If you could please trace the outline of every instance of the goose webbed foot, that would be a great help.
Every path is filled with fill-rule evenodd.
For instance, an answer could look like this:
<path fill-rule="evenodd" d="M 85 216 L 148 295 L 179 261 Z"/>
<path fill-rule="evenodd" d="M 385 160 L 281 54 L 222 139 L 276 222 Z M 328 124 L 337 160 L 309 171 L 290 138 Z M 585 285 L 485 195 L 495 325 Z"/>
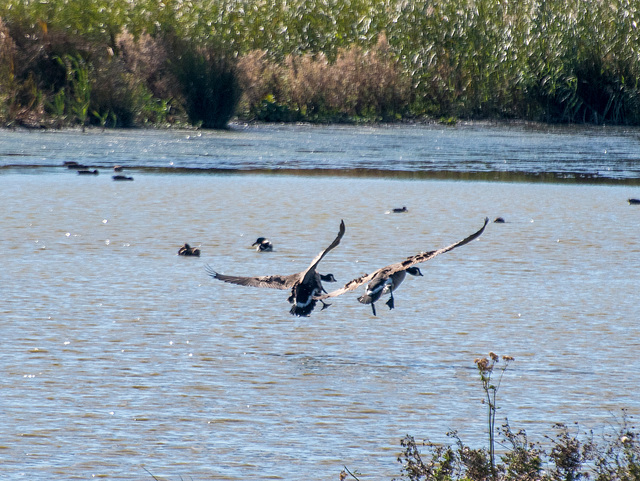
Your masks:
<path fill-rule="evenodd" d="M 371 303 L 373 315 L 376 316 L 376 314 L 375 303 Z"/>
<path fill-rule="evenodd" d="M 392 297 L 390 297 L 388 301 L 384 304 L 388 305 L 390 310 L 393 309 L 394 309 L 394 298 Z"/>
<path fill-rule="evenodd" d="M 330 305 L 331 307 L 331 304 L 325 303 L 325 302 L 321 300 L 320 303 L 321 301 L 322 306 L 321 310 L 323 310 L 329 307 Z"/>

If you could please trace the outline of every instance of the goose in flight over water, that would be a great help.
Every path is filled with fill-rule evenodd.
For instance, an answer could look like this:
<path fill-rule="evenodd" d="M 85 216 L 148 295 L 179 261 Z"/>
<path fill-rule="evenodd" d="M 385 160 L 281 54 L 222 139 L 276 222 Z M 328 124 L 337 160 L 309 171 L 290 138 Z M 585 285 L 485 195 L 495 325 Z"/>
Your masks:
<path fill-rule="evenodd" d="M 464 239 L 441 249 L 422 253 L 409 257 L 405 260 L 379 269 L 369 274 L 364 275 L 349 282 L 341 288 L 327 294 L 316 296 L 317 301 L 338 296 L 356 289 L 363 284 L 367 284 L 365 294 L 358 298 L 359 302 L 366 304 L 371 304 L 374 317 L 376 313 L 375 304 L 383 294 L 390 294 L 390 298 L 386 303 L 390 309 L 394 309 L 394 299 L 393 294 L 405 278 L 407 273 L 416 276 L 422 276 L 420 269 L 414 266 L 419 263 L 425 262 L 441 254 L 468 243 L 477 238 L 483 233 L 489 219 L 485 218 L 484 224 L 481 229 Z"/>
<path fill-rule="evenodd" d="M 338 246 L 345 232 L 345 223 L 341 221 L 339 233 L 332 243 L 315 257 L 307 269 L 299 273 L 285 276 L 278 275 L 254 277 L 245 277 L 224 275 L 218 273 L 210 267 L 206 266 L 208 274 L 215 279 L 230 283 L 247 286 L 281 289 L 292 289 L 288 300 L 292 305 L 290 313 L 297 316 L 309 316 L 318 301 L 316 297 L 325 292 L 321 281 L 332 282 L 336 281 L 332 274 L 320 275 L 316 270 L 319 263 L 328 252 Z M 320 299 L 324 309 L 329 305 Z"/>

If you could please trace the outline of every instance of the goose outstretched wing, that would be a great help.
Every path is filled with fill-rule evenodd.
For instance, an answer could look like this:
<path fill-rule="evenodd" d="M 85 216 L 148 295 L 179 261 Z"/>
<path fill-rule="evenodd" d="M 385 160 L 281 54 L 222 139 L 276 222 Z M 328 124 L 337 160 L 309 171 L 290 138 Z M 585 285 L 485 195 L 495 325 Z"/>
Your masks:
<path fill-rule="evenodd" d="M 318 254 L 312 261 L 307 269 L 299 274 L 299 281 L 304 284 L 310 280 L 309 278 L 315 274 L 315 270 L 317 266 L 326 254 L 339 245 L 342 238 L 346 230 L 345 225 L 343 219 L 341 222 L 338 234 L 331 244 L 325 249 Z"/>
<path fill-rule="evenodd" d="M 289 289 L 293 286 L 298 278 L 299 274 L 295 274 L 286 276 L 275 275 L 271 276 L 247 277 L 226 275 L 220 274 L 207 265 L 205 267 L 208 274 L 213 278 L 226 282 L 245 286 L 249 286 L 265 288 L 271 288 L 284 290 Z"/>
<path fill-rule="evenodd" d="M 401 270 L 405 270 L 414 265 L 420 263 L 425 262 L 441 254 L 466 244 L 479 237 L 484 231 L 489 219 L 485 217 L 484 224 L 481 229 L 462 240 L 443 248 L 434 251 L 424 252 L 409 257 L 403 261 L 381 268 L 371 273 L 352 280 L 346 284 L 341 288 L 326 294 L 315 297 L 319 300 L 338 296 L 350 291 L 354 290 L 360 286 L 369 282 L 377 276 L 386 278 Z"/>
<path fill-rule="evenodd" d="M 317 255 L 306 270 L 299 273 L 284 276 L 280 275 L 249 277 L 225 275 L 217 272 L 209 266 L 205 266 L 207 272 L 211 277 L 226 282 L 246 286 L 280 289 L 283 290 L 292 288 L 295 284 L 303 284 L 310 281 L 315 274 L 315 269 L 325 255 L 339 244 L 345 232 L 345 226 L 344 221 L 341 221 L 339 232 L 337 236 L 331 244 Z"/>

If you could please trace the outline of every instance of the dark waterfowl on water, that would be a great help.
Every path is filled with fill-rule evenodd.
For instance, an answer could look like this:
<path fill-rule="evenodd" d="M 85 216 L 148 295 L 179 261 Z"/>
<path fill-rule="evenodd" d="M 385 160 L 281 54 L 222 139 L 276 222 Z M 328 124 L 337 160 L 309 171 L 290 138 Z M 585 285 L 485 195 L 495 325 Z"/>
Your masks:
<path fill-rule="evenodd" d="M 119 165 L 115 165 L 113 168 L 114 172 L 122 172 L 124 168 L 123 166 Z"/>
<path fill-rule="evenodd" d="M 196 248 L 192 248 L 188 243 L 186 243 L 178 250 L 178 255 L 185 256 L 195 256 L 199 257 L 200 255 L 200 249 Z"/>
<path fill-rule="evenodd" d="M 640 205 L 640 199 L 634 198 L 629 198 L 628 201 L 630 205 Z"/>
<path fill-rule="evenodd" d="M 62 165 L 66 167 L 70 170 L 87 170 L 88 166 L 79 163 L 75 161 L 64 161 Z"/>
<path fill-rule="evenodd" d="M 263 237 L 259 237 L 252 245 L 252 246 L 256 246 L 256 251 L 259 252 L 272 252 L 273 250 L 273 244 L 267 239 Z"/>
<path fill-rule="evenodd" d="M 506 222 L 504 218 L 502 217 L 496 217 L 493 222 L 496 223 L 504 223 Z"/>
<path fill-rule="evenodd" d="M 353 280 L 338 290 L 322 295 L 315 297 L 320 300 L 338 296 L 355 289 L 364 284 L 367 284 L 365 294 L 357 299 L 364 304 L 371 304 L 373 315 L 376 315 L 375 303 L 383 294 L 390 294 L 390 298 L 386 303 L 390 309 L 394 309 L 394 299 L 393 294 L 405 278 L 407 273 L 416 276 L 422 276 L 421 270 L 413 266 L 419 263 L 425 262 L 441 254 L 468 243 L 477 238 L 482 234 L 489 220 L 486 217 L 482 228 L 470 236 L 447 247 L 428 252 L 423 252 L 419 254 L 409 257 L 404 261 L 387 266 Z"/>
<path fill-rule="evenodd" d="M 85 169 L 81 169 L 83 170 L 79 170 L 76 172 L 80 175 L 98 175 L 99 173 L 97 169 L 91 170 Z"/>
<path fill-rule="evenodd" d="M 115 181 L 132 181 L 134 180 L 133 177 L 122 175 L 113 175 L 112 178 Z"/>
<path fill-rule="evenodd" d="M 393 213 L 404 213 L 408 212 L 408 208 L 405 206 L 404 206 L 400 208 L 394 208 L 386 212 L 386 214 Z"/>
<path fill-rule="evenodd" d="M 215 279 L 230 283 L 246 286 L 280 289 L 282 290 L 291 289 L 291 293 L 288 300 L 292 305 L 290 313 L 297 316 L 309 316 L 318 301 L 315 297 L 325 291 L 321 282 L 336 282 L 333 274 L 321 275 L 316 270 L 317 266 L 327 253 L 338 246 L 345 232 L 345 223 L 341 221 L 339 232 L 337 236 L 330 245 L 315 257 L 307 269 L 299 273 L 285 276 L 279 275 L 252 277 L 231 276 L 218 273 L 210 267 L 206 266 L 208 274 Z M 330 305 L 321 301 L 323 309 Z"/>

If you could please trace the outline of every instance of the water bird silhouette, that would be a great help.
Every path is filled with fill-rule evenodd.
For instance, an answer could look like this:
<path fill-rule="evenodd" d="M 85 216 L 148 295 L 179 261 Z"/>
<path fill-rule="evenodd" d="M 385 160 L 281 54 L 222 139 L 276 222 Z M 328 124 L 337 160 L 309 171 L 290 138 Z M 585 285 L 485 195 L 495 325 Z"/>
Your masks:
<path fill-rule="evenodd" d="M 256 246 L 256 251 L 259 252 L 272 252 L 273 250 L 273 244 L 267 239 L 263 237 L 259 237 L 252 245 L 252 246 Z"/>
<path fill-rule="evenodd" d="M 112 178 L 115 181 L 132 181 L 134 180 L 133 177 L 129 176 L 121 175 L 113 175 Z"/>
<path fill-rule="evenodd" d="M 196 248 L 192 248 L 188 243 L 186 243 L 178 250 L 178 255 L 185 256 L 194 256 L 199 257 L 200 255 L 200 249 Z"/>

